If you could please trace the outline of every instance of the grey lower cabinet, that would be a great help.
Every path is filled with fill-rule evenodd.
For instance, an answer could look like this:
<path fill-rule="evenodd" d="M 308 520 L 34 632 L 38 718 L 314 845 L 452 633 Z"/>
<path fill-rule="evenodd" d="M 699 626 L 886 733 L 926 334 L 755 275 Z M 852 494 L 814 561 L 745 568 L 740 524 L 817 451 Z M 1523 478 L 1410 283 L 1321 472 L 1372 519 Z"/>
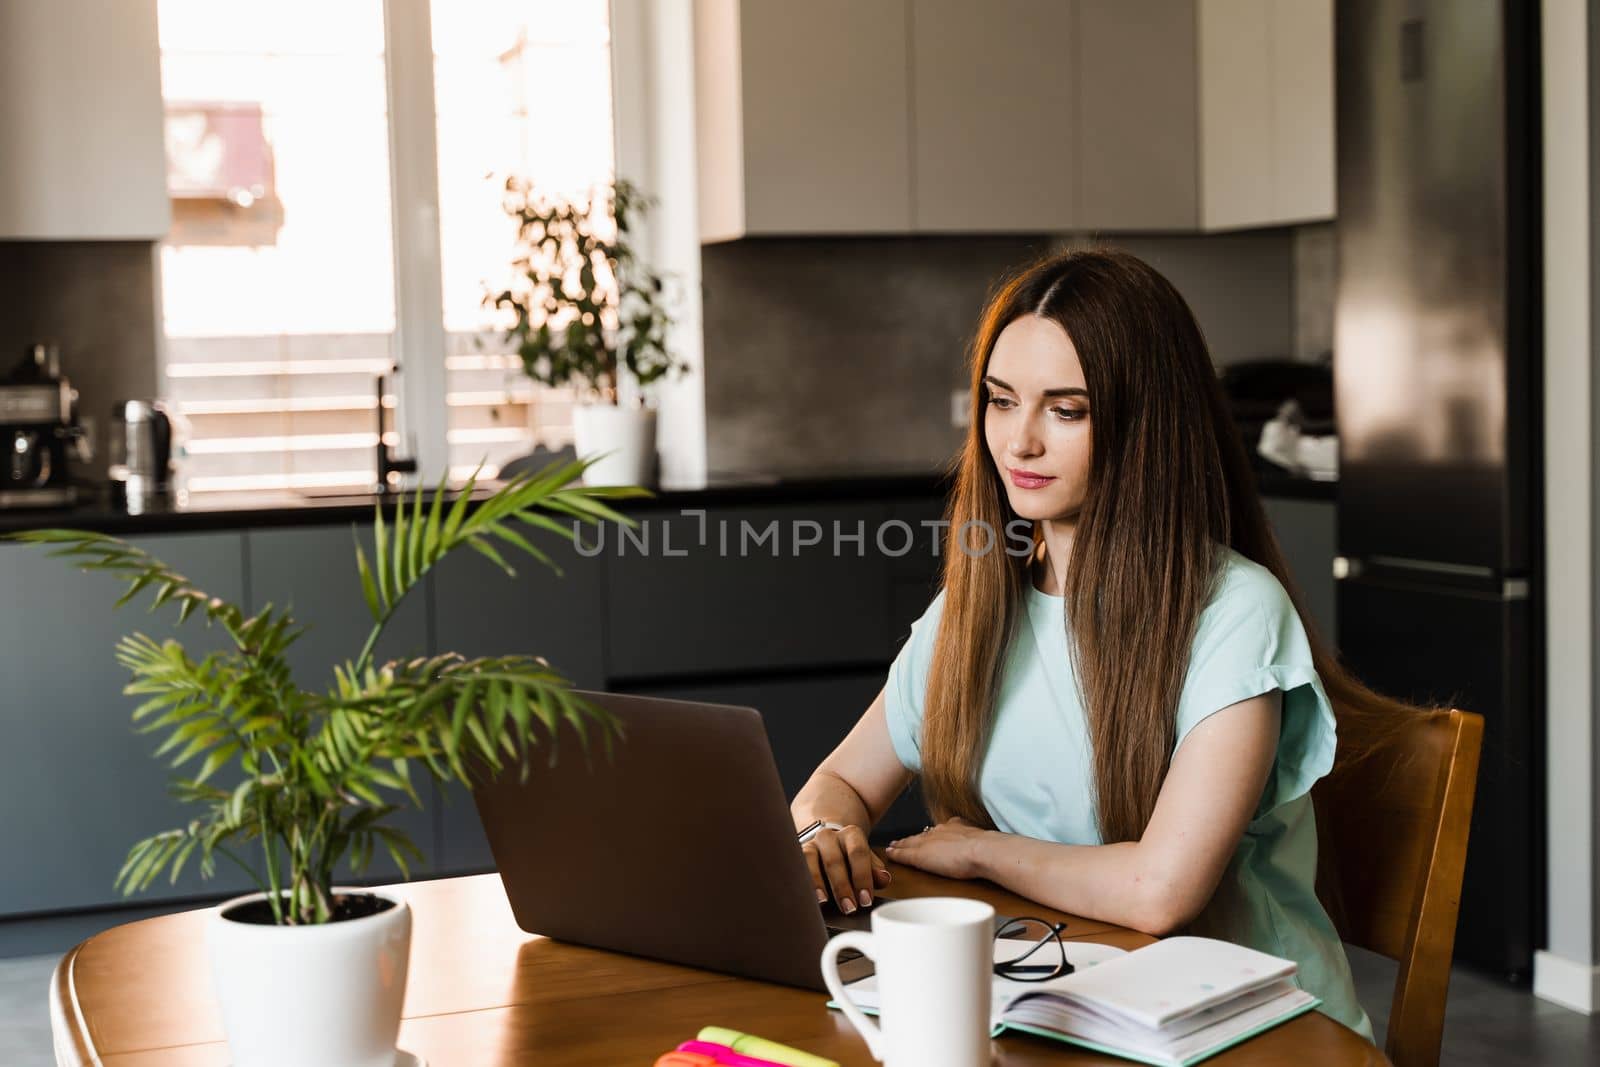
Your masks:
<path fill-rule="evenodd" d="M 516 578 L 466 550 L 446 560 L 409 596 L 378 647 L 379 660 L 448 651 L 470 656 L 519 653 L 543 656 L 578 688 L 665 695 L 755 706 L 765 717 L 783 786 L 790 796 L 849 729 L 883 685 L 889 661 L 933 593 L 938 564 L 924 520 L 939 516 L 938 501 L 837 501 L 713 509 L 705 516 L 640 509 L 641 530 L 619 550 L 614 540 L 598 552 L 591 529 L 580 547 L 541 531 L 534 538 L 563 568 L 560 577 L 532 558 L 515 556 Z M 9 802 L 0 808 L 0 916 L 99 908 L 121 902 L 111 883 L 131 844 L 147 835 L 179 825 L 192 814 L 167 795 L 168 766 L 150 757 L 160 740 L 132 729 L 125 671 L 113 659 L 116 640 L 138 629 L 158 639 L 177 634 L 194 653 L 222 647 L 223 636 L 195 619 L 178 631 L 175 610 L 149 615 L 134 606 L 111 610 L 121 586 L 102 574 L 82 575 L 35 547 L 0 543 L 0 776 Z M 357 656 L 371 625 L 354 562 L 354 538 L 371 539 L 369 524 L 150 535 L 134 540 L 209 590 L 255 611 L 273 603 L 308 627 L 289 655 L 297 684 L 315 691 L 332 686 L 332 666 Z M 467 790 L 425 783 L 422 810 L 408 809 L 394 817 L 429 857 L 413 874 L 433 875 L 492 869 L 493 863 Z M 174 886 L 162 881 L 147 894 L 155 899 L 212 896 L 253 889 L 245 873 L 221 859 L 215 879 L 203 883 L 192 868 Z M 925 821 L 915 796 L 907 795 L 879 827 L 887 835 L 913 830 Z M 882 523 L 899 518 L 917 529 L 915 551 L 893 554 L 904 535 L 888 535 L 887 555 L 874 540 Z M 382 855 L 360 878 L 380 882 L 399 874 Z"/>
<path fill-rule="evenodd" d="M 777 679 L 696 683 L 688 685 L 654 684 L 642 687 L 619 687 L 628 691 L 670 698 L 752 707 L 761 713 L 786 798 L 792 800 L 820 762 L 841 742 L 885 684 L 884 670 Z M 898 836 L 920 828 L 927 822 L 914 783 L 886 814 L 872 834 L 875 840 Z"/>
<path fill-rule="evenodd" d="M 531 531 L 528 538 L 562 568 L 560 576 L 532 557 L 508 557 L 518 574 L 512 579 L 479 554 L 464 550 L 446 559 L 432 575 L 433 650 L 437 652 L 457 652 L 468 657 L 519 654 L 543 656 L 577 688 L 604 689 L 604 578 L 601 560 L 580 555 L 572 544 L 543 531 Z M 465 788 L 453 784 L 444 788 L 436 813 L 438 837 L 434 871 L 449 874 L 492 869 L 494 863 L 471 797 Z M 529 812 L 529 818 L 549 818 L 549 813 Z"/>
<path fill-rule="evenodd" d="M 223 636 L 196 619 L 178 628 L 175 608 L 148 615 L 141 604 L 111 610 L 124 586 L 103 573 L 80 573 L 37 547 L 0 543 L 0 737 L 0 778 L 7 802 L 0 806 L 0 914 L 22 914 L 102 907 L 122 901 L 112 883 L 131 845 L 148 835 L 182 825 L 190 813 L 167 794 L 167 762 L 151 758 L 160 737 L 136 733 L 129 718 L 137 702 L 121 693 L 129 675 L 114 659 L 114 644 L 128 633 L 142 632 L 157 640 L 178 636 L 193 654 L 222 648 Z M 239 603 L 244 595 L 243 538 L 238 532 L 144 536 L 133 543 L 175 566 L 206 591 Z M 192 862 L 175 886 L 161 879 L 140 899 L 163 899 L 250 889 L 245 873 L 219 857 L 216 879 L 202 883 Z"/>
<path fill-rule="evenodd" d="M 362 537 L 370 559 L 372 553 L 371 528 L 363 524 L 251 530 L 245 534 L 250 609 L 258 611 L 269 604 L 289 610 L 297 622 L 308 628 L 288 654 L 297 685 L 318 692 L 333 687 L 333 666 L 357 658 L 373 623 L 363 596 L 355 560 L 355 538 Z M 408 595 L 377 646 L 377 662 L 426 654 L 428 647 L 428 588 L 425 582 Z M 438 806 L 437 789 L 420 773 L 415 780 L 425 808 L 406 807 L 392 817 L 389 824 L 405 831 L 429 859 L 423 865 L 411 867 L 413 875 L 430 872 L 437 842 L 434 811 Z M 381 848 L 368 869 L 357 876 L 367 881 L 397 878 L 400 871 Z M 342 876 L 355 874 L 342 866 Z"/>
<path fill-rule="evenodd" d="M 1336 639 L 1336 585 L 1332 570 L 1337 541 L 1336 504 L 1331 501 L 1268 497 L 1262 500 L 1294 581 L 1304 600 L 1305 606 L 1325 640 L 1331 643 Z"/>

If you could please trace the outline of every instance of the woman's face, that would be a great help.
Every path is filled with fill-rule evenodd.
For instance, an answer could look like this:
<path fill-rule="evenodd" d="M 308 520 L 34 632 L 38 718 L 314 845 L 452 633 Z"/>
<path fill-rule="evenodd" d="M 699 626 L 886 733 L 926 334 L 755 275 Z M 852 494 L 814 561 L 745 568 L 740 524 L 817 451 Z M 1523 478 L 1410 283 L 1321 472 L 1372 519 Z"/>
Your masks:
<path fill-rule="evenodd" d="M 1085 380 L 1077 353 L 1065 331 L 1052 320 L 1029 314 L 1004 327 L 991 354 L 984 383 L 986 397 L 984 426 L 987 445 L 1014 511 L 1022 518 L 1038 520 L 1073 518 L 1084 504 L 1091 457 L 1090 414 Z"/>

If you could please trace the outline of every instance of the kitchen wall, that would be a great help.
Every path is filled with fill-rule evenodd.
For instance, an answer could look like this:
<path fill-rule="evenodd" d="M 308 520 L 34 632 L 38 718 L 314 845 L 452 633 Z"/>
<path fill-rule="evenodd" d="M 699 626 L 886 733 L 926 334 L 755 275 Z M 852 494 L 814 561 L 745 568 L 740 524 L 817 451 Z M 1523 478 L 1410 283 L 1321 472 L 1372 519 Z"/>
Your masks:
<path fill-rule="evenodd" d="M 125 399 L 158 395 L 158 302 L 154 246 L 148 242 L 0 242 L 0 373 L 8 372 L 34 341 L 53 341 L 60 345 L 63 371 L 80 393 L 80 409 L 95 430 L 96 473 L 104 470 L 106 434 L 113 403 Z"/>
<path fill-rule="evenodd" d="M 1114 245 L 1145 259 L 1173 283 L 1189 304 L 1201 326 L 1214 362 L 1219 366 L 1250 360 L 1287 357 L 1294 352 L 1294 229 L 1267 229 L 1214 234 L 1176 235 L 1079 236 L 1062 239 L 1061 247 Z"/>
<path fill-rule="evenodd" d="M 1332 226 L 1188 236 L 752 239 L 704 246 L 702 254 L 707 462 L 710 470 L 794 473 L 815 469 L 935 467 L 946 461 L 962 438 L 950 422 L 950 390 L 964 386 L 966 347 L 987 293 L 1002 276 L 1050 250 L 1113 243 L 1145 258 L 1169 277 L 1191 304 L 1218 364 L 1272 357 L 1312 358 L 1331 347 L 1332 293 Z M 1304 270 L 1307 284 L 1297 285 L 1298 270 Z"/>
<path fill-rule="evenodd" d="M 1045 252 L 1073 245 L 1113 242 L 1147 259 L 1170 277 L 1194 308 L 1218 363 L 1286 355 L 1312 360 L 1331 347 L 1334 229 L 1331 225 L 1211 235 L 1104 238 L 995 237 L 766 239 L 707 245 L 702 250 L 705 364 L 703 372 L 707 467 L 713 471 L 927 468 L 944 463 L 962 437 L 950 423 L 950 390 L 963 387 L 966 349 L 985 298 L 997 280 Z M 64 369 L 81 393 L 81 409 L 94 423 L 99 468 L 111 406 L 117 399 L 157 395 L 159 315 L 154 249 L 145 242 L 0 242 L 0 370 L 6 370 L 34 340 L 54 339 L 62 347 Z"/>
<path fill-rule="evenodd" d="M 1589 1014 L 1600 1012 L 1600 710 L 1600 634 L 1596 627 L 1600 590 L 1600 375 L 1596 374 L 1600 321 L 1600 121 L 1600 18 L 1584 0 L 1544 0 L 1541 11 L 1543 261 L 1544 497 L 1545 640 L 1546 934 L 1544 949 L 1535 954 L 1533 985 L 1535 995 Z"/>
<path fill-rule="evenodd" d="M 753 239 L 704 246 L 702 256 L 707 464 L 710 471 L 768 471 L 793 473 L 810 470 L 913 467 L 925 469 L 944 462 L 961 438 L 950 422 L 950 391 L 964 385 L 964 351 L 991 284 L 1041 254 L 1049 247 L 1046 238 L 987 237 L 925 238 Z"/>
<path fill-rule="evenodd" d="M 1315 362 L 1331 354 L 1333 347 L 1333 332 L 1337 261 L 1336 227 L 1334 222 L 1296 227 L 1293 232 L 1294 284 L 1294 355 L 1297 360 Z"/>

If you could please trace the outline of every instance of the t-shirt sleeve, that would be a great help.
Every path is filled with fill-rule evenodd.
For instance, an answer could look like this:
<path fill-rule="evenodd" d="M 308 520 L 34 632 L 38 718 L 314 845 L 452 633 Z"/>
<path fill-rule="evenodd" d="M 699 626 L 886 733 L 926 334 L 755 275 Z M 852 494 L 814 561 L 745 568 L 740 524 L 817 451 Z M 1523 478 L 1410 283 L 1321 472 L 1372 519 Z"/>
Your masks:
<path fill-rule="evenodd" d="M 886 715 L 889 733 L 896 754 L 903 766 L 916 773 L 921 771 L 920 744 L 928 672 L 945 596 L 941 589 L 921 617 L 913 623 L 910 635 L 900 649 L 889 670 L 885 691 Z"/>
<path fill-rule="evenodd" d="M 1336 744 L 1336 723 L 1333 710 L 1314 668 L 1310 646 L 1299 616 L 1281 583 L 1264 567 L 1235 560 L 1200 619 L 1177 715 L 1177 747 L 1198 722 L 1233 704 L 1275 690 L 1282 691 L 1282 718 L 1275 762 L 1256 815 L 1260 816 L 1307 793 L 1315 782 L 1332 770 Z"/>

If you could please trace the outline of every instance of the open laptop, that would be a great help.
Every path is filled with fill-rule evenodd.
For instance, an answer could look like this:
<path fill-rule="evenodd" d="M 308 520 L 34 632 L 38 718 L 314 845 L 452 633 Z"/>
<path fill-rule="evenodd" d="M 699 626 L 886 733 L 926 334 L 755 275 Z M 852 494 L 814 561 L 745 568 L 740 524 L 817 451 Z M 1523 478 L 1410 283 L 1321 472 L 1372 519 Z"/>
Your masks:
<path fill-rule="evenodd" d="M 608 759 L 600 744 L 586 752 L 569 726 L 561 727 L 558 758 L 552 767 L 535 752 L 526 782 L 513 769 L 474 787 L 475 802 L 515 918 L 523 930 L 565 941 L 823 991 L 819 957 L 831 930 L 868 928 L 870 908 L 846 916 L 817 902 L 759 712 L 749 708 L 579 690 L 579 695 L 615 713 L 625 734 Z M 846 982 L 870 973 L 870 961 L 861 957 L 840 970 Z"/>

